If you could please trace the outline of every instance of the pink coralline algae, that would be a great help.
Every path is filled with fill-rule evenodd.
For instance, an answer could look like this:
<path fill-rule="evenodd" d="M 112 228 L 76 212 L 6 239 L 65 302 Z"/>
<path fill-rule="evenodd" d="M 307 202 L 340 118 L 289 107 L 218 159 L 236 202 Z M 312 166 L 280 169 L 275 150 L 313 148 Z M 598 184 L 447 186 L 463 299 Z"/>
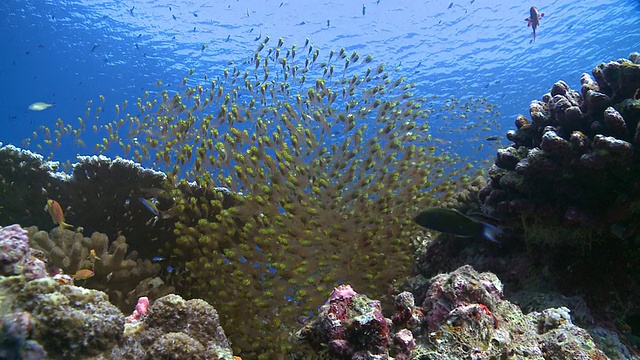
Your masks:
<path fill-rule="evenodd" d="M 139 297 L 138 301 L 134 310 L 131 315 L 125 318 L 125 322 L 132 323 L 138 321 L 143 317 L 147 315 L 150 303 L 148 297 Z"/>
<path fill-rule="evenodd" d="M 45 277 L 47 275 L 44 262 L 32 256 L 28 242 L 27 231 L 22 229 L 19 225 L 16 224 L 5 227 L 0 227 L 0 275 L 6 276 L 23 274 L 27 279 L 33 279 Z"/>
<path fill-rule="evenodd" d="M 487 318 L 493 322 L 497 322 L 492 313 L 502 298 L 502 285 L 498 278 L 492 273 L 478 273 L 469 265 L 462 267 L 450 274 L 442 274 L 433 278 L 425 300 L 422 306 L 425 310 L 426 320 L 430 331 L 434 331 L 452 318 L 469 317 L 469 313 L 477 314 L 477 318 Z"/>
<path fill-rule="evenodd" d="M 390 326 L 388 320 L 383 316 L 379 301 L 370 299 L 364 295 L 357 294 L 349 285 L 342 285 L 334 289 L 330 297 L 322 307 L 318 317 L 303 327 L 297 334 L 298 338 L 307 342 L 317 349 L 327 348 L 333 356 L 340 358 L 351 359 L 388 358 L 388 350 L 390 343 Z"/>

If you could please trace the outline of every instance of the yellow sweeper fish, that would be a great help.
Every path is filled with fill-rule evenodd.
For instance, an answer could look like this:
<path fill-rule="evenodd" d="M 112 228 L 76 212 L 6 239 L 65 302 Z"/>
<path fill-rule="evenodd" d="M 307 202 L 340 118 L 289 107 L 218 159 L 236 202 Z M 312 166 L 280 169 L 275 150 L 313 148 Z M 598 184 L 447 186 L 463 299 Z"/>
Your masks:
<path fill-rule="evenodd" d="M 52 104 L 42 102 L 35 102 L 28 106 L 29 110 L 36 111 L 42 111 L 54 105 Z"/>

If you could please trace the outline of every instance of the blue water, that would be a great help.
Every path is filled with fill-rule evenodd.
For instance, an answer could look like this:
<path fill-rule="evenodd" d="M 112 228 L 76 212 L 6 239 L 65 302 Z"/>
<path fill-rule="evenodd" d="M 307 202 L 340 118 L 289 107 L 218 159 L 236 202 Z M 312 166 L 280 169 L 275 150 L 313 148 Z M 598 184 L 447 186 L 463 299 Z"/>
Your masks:
<path fill-rule="evenodd" d="M 545 1 L 538 2 L 469 0 L 439 1 L 342 0 L 338 1 L 281 0 L 259 1 L 143 1 L 129 2 L 113 1 L 5 0 L 0 3 L 0 80 L 0 142 L 18 144 L 41 124 L 51 128 L 59 117 L 69 123 L 85 113 L 88 101 L 102 95 L 112 104 L 139 97 L 146 89 L 155 90 L 158 79 L 170 87 L 179 83 L 191 67 L 202 73 L 216 74 L 231 61 L 238 62 L 249 57 L 267 34 L 273 43 L 282 36 L 287 44 L 303 44 L 306 37 L 326 55 L 330 49 L 345 48 L 400 67 L 409 80 L 417 83 L 416 93 L 420 95 L 467 96 L 486 97 L 499 106 L 501 130 L 496 127 L 495 133 L 501 135 L 512 127 L 516 114 L 527 114 L 530 101 L 541 97 L 555 81 L 562 79 L 577 89 L 581 73 L 590 71 L 597 63 L 628 56 L 630 52 L 640 50 L 640 2 L 631 0 Z M 535 43 L 525 21 L 533 4 L 544 14 Z M 56 154 L 62 159 L 92 152 L 93 148 L 80 149 L 68 147 Z M 36 101 L 51 102 L 56 106 L 41 112 L 28 111 L 28 105 Z M 113 120 L 113 107 L 106 107 L 104 122 Z M 458 150 L 473 151 L 477 143 Z"/>

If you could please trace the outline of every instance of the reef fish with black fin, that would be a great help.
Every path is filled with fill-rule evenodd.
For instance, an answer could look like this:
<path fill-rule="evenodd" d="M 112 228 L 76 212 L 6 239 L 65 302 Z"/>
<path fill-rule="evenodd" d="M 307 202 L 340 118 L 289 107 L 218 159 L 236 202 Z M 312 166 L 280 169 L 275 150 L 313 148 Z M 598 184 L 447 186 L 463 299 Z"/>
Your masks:
<path fill-rule="evenodd" d="M 483 237 L 493 242 L 500 243 L 497 239 L 502 233 L 500 229 L 494 226 L 471 218 L 455 210 L 449 209 L 432 207 L 422 211 L 413 219 L 417 224 L 428 229 L 461 237 Z"/>

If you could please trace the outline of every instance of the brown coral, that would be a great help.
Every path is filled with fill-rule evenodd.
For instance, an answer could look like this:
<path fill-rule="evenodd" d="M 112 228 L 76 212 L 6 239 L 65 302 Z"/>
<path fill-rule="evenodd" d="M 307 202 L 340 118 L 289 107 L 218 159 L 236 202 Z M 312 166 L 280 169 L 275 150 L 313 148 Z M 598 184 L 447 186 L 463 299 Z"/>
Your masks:
<path fill-rule="evenodd" d="M 58 227 L 53 229 L 50 233 L 31 227 L 29 233 L 31 246 L 44 252 L 46 258 L 49 262 L 49 267 L 59 269 L 66 274 L 72 275 L 83 269 L 92 269 L 95 275 L 89 279 L 77 281 L 83 286 L 103 291 L 108 294 L 111 302 L 115 304 L 125 312 L 130 312 L 139 296 L 147 296 L 154 299 L 172 292 L 173 288 L 165 284 L 158 276 L 161 269 L 160 264 L 155 264 L 148 260 L 139 259 L 136 251 L 128 252 L 128 245 L 124 237 L 120 236 L 114 241 L 110 243 L 106 235 L 94 232 L 90 237 L 85 237 L 80 233 Z"/>

